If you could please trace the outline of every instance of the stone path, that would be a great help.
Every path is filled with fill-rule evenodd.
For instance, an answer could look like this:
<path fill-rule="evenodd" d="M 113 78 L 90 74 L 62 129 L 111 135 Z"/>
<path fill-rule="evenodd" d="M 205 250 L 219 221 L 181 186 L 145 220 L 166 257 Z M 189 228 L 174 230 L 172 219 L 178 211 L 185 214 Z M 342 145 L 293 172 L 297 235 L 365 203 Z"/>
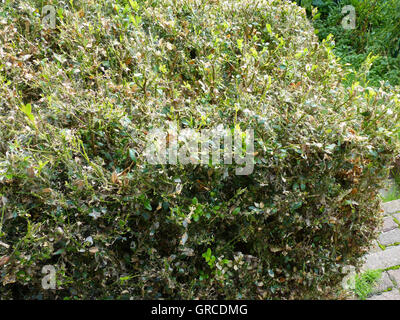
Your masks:
<path fill-rule="evenodd" d="M 372 295 L 366 300 L 400 300 L 400 199 L 382 204 L 385 212 L 384 225 L 380 236 L 375 246 L 365 258 L 365 263 L 362 268 L 362 271 L 379 269 L 383 271 L 381 277 L 373 289 Z"/>

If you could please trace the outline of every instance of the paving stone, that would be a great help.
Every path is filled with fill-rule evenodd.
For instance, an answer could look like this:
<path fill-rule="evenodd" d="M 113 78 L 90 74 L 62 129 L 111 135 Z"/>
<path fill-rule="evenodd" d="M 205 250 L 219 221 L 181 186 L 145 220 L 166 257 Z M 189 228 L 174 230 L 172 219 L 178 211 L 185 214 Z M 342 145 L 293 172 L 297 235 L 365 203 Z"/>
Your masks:
<path fill-rule="evenodd" d="M 379 246 L 377 241 L 374 241 L 372 246 L 370 247 L 369 252 L 369 253 L 373 253 L 382 251 L 381 247 Z"/>
<path fill-rule="evenodd" d="M 399 227 L 399 225 L 395 222 L 391 216 L 388 216 L 384 218 L 384 223 L 382 231 L 385 232 L 386 232 L 390 231 Z"/>
<path fill-rule="evenodd" d="M 400 213 L 397 213 L 392 215 L 394 216 L 392 217 L 396 218 L 399 223 L 400 223 Z M 396 225 L 399 227 L 399 224 Z"/>
<path fill-rule="evenodd" d="M 395 282 L 397 285 L 398 286 L 400 286 L 400 269 L 395 269 L 397 270 L 389 270 L 388 272 L 389 276 L 393 282 L 394 280 Z"/>
<path fill-rule="evenodd" d="M 400 212 L 400 199 L 399 199 L 397 200 L 396 200 L 388 202 L 382 204 L 382 207 L 385 212 L 385 214 L 391 214 L 393 213 Z"/>
<path fill-rule="evenodd" d="M 383 272 L 380 279 L 378 281 L 372 289 L 372 292 L 370 293 L 375 294 L 380 293 L 394 287 L 393 283 L 389 277 L 388 273 L 387 272 Z"/>
<path fill-rule="evenodd" d="M 369 254 L 365 257 L 365 263 L 362 269 L 363 271 L 371 269 L 375 270 L 378 269 L 384 269 L 395 266 L 400 265 L 400 246 L 393 246 L 395 247 L 390 247 L 383 251 Z"/>
<path fill-rule="evenodd" d="M 400 199 L 382 204 L 382 206 L 385 212 L 384 224 L 379 239 L 380 244 L 387 246 L 386 250 L 381 250 L 377 242 L 374 242 L 370 249 L 369 254 L 364 257 L 365 261 L 361 271 L 381 269 L 386 269 L 391 267 L 400 266 L 400 245 L 393 245 L 396 243 L 400 243 L 400 225 L 396 222 L 400 222 Z M 372 296 L 366 300 L 400 300 L 400 269 L 383 272 L 381 277 L 372 290 Z"/>
<path fill-rule="evenodd" d="M 384 292 L 381 294 L 372 296 L 372 297 L 365 299 L 368 300 L 400 300 L 400 294 L 398 290 L 396 288 L 395 290 Z"/>
<path fill-rule="evenodd" d="M 379 243 L 386 246 L 389 245 L 395 244 L 396 243 L 400 243 L 400 229 L 398 228 L 387 232 L 383 233 L 379 236 Z"/>

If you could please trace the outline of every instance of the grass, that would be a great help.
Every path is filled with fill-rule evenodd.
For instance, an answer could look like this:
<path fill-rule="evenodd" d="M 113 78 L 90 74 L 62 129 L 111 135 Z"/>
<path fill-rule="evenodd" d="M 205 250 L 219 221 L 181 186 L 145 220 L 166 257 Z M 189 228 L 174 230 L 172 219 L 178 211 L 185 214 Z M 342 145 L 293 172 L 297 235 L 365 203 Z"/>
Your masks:
<path fill-rule="evenodd" d="M 362 0 L 341 0 L 340 2 L 331 0 L 311 1 L 312 0 L 304 1 L 296 0 L 297 3 L 308 9 L 309 14 L 311 18 L 311 4 L 318 8 L 318 13 L 313 16 L 314 27 L 318 30 L 318 35 L 320 39 L 324 39 L 330 34 L 334 35 L 335 43 L 334 53 L 342 60 L 344 65 L 348 64 L 350 73 L 346 82 L 350 85 L 354 81 L 353 70 L 358 70 L 362 69 L 363 64 L 370 56 L 374 56 L 370 71 L 367 77 L 369 85 L 379 87 L 382 80 L 389 83 L 394 86 L 400 84 L 400 54 L 399 40 L 400 24 L 392 22 L 399 20 L 399 12 L 400 0 L 394 0 L 381 1 L 377 0 L 370 1 Z M 342 27 L 341 22 L 343 18 L 342 8 L 347 5 L 351 5 L 355 8 L 356 16 L 356 28 L 353 30 L 346 30 Z"/>
<path fill-rule="evenodd" d="M 362 274 L 356 275 L 354 292 L 361 300 L 365 300 L 372 292 L 373 287 L 380 278 L 382 274 L 382 270 L 368 270 Z"/>
<path fill-rule="evenodd" d="M 383 270 L 386 271 L 392 270 L 396 270 L 400 269 L 400 265 L 396 265 L 396 266 L 389 267 Z"/>
<path fill-rule="evenodd" d="M 387 186 L 387 190 L 389 191 L 381 193 L 381 198 L 384 203 L 399 199 L 400 199 L 400 188 L 397 177 L 395 178 L 393 183 Z"/>
<path fill-rule="evenodd" d="M 2 299 L 36 299 L 39 293 L 46 299 L 202 299 L 303 298 L 323 298 L 334 293 L 335 286 L 339 286 L 338 263 L 353 265 L 369 246 L 367 238 L 379 223 L 377 192 L 395 149 L 390 144 L 400 110 L 399 94 L 364 89 L 358 84 L 346 89 L 341 84 L 344 72 L 333 54 L 330 39 L 317 45 L 313 29 L 300 9 L 282 1 L 275 2 L 243 0 L 228 8 L 216 1 L 123 0 L 51 1 L 57 11 L 56 28 L 45 29 L 41 15 L 43 3 L 38 0 L 6 1 L 0 8 L 0 198 L 4 204 L 0 212 L 0 238 L 8 247 L 0 246 L 0 255 L 7 264 L 2 265 L 0 295 Z M 175 122 L 178 129 L 254 128 L 257 152 L 253 154 L 257 170 L 253 176 L 241 177 L 231 174 L 235 166 L 156 166 L 148 162 L 145 155 L 148 130 L 169 125 Z M 57 291 L 42 291 L 42 266 L 51 264 L 57 269 Z M 257 270 L 248 270 L 239 250 L 260 260 Z M 367 193 L 355 187 L 348 194 L 348 185 L 373 186 Z M 348 219 L 336 219 L 337 208 L 342 208 Z M 321 213 L 327 218 L 329 233 L 321 225 Z M 335 248 L 331 244 L 331 230 L 335 238 Z M 305 256 L 311 246 L 316 249 Z M 262 277 L 262 288 L 257 285 Z"/>
<path fill-rule="evenodd" d="M 393 201 L 399 199 L 400 199 L 400 191 L 399 191 L 397 186 L 393 188 L 388 192 L 388 193 L 382 196 L 381 196 L 383 203 Z"/>

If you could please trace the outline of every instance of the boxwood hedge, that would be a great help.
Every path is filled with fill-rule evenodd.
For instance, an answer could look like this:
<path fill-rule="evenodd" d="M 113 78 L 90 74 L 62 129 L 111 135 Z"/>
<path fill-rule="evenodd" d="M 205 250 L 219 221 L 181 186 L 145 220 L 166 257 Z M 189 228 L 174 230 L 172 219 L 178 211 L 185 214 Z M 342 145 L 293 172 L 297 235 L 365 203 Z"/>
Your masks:
<path fill-rule="evenodd" d="M 289 1 L 150 0 L 136 1 L 52 1 L 56 14 L 56 28 L 50 29 L 43 24 L 42 1 L 6 1 L 0 12 L 0 229 L 0 298 L 5 299 L 161 299 L 286 299 L 338 297 L 344 265 L 357 265 L 374 238 L 381 219 L 378 193 L 398 146 L 396 140 L 400 93 L 383 87 L 379 89 L 365 88 L 356 83 L 347 89 L 342 86 L 344 72 L 334 56 L 330 38 L 319 43 L 303 9 Z M 181 129 L 211 129 L 219 126 L 254 130 L 254 171 L 248 175 L 235 175 L 235 164 L 154 165 L 149 163 L 144 155 L 146 136 L 150 129 L 164 126 L 172 121 Z M 44 271 L 55 270 L 55 289 L 43 289 Z"/>

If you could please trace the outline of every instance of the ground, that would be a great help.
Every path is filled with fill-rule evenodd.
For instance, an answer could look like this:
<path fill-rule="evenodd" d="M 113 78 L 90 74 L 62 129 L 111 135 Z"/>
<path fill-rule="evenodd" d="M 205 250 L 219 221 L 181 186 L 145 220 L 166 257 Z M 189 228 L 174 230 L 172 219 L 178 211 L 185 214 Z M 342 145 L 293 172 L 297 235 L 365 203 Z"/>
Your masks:
<path fill-rule="evenodd" d="M 377 242 L 369 254 L 365 255 L 365 262 L 362 268 L 362 271 L 373 270 L 383 270 L 382 275 L 373 288 L 371 294 L 366 300 L 400 300 L 400 200 L 394 200 L 383 204 L 384 216 L 384 224 Z"/>

